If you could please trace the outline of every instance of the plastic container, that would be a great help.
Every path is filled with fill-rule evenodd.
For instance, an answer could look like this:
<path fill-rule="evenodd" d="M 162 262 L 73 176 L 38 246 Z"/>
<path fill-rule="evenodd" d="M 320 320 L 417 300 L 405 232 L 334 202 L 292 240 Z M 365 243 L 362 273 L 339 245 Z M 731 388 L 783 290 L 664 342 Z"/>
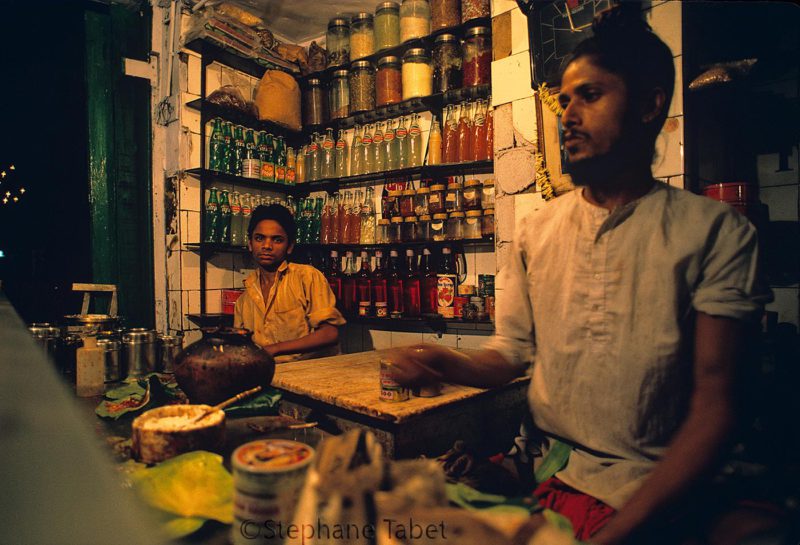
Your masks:
<path fill-rule="evenodd" d="M 463 192 L 463 199 L 462 204 L 465 211 L 481 210 L 482 183 L 476 179 L 465 180 Z"/>
<path fill-rule="evenodd" d="M 431 20 L 431 29 L 434 31 L 457 26 L 461 23 L 461 0 L 430 0 Z"/>
<path fill-rule="evenodd" d="M 484 210 L 489 209 L 494 209 L 495 205 L 495 179 L 488 179 L 483 182 L 482 194 L 481 199 L 481 205 Z"/>
<path fill-rule="evenodd" d="M 443 213 L 446 211 L 445 206 L 445 198 L 446 186 L 443 184 L 435 184 L 430 186 L 429 205 L 429 213 L 433 215 Z"/>
<path fill-rule="evenodd" d="M 490 0 L 461 0 L 461 22 L 463 23 L 478 18 L 487 18 L 491 16 L 490 7 Z"/>
<path fill-rule="evenodd" d="M 382 219 L 377 222 L 376 233 L 376 243 L 381 244 L 386 244 L 390 242 L 389 240 L 390 220 L 388 219 Z"/>
<path fill-rule="evenodd" d="M 349 22 L 347 18 L 336 17 L 329 20 L 326 36 L 326 47 L 328 54 L 328 67 L 341 66 L 345 66 L 349 64 L 350 60 L 350 31 Z"/>
<path fill-rule="evenodd" d="M 406 100 L 417 97 L 424 97 L 432 94 L 432 65 L 430 57 L 424 48 L 411 48 L 403 55 L 402 66 L 402 99 Z"/>
<path fill-rule="evenodd" d="M 414 199 L 416 191 L 412 189 L 402 191 L 401 195 L 399 199 L 399 203 L 400 215 L 405 218 L 416 216 L 414 203 Z"/>
<path fill-rule="evenodd" d="M 431 8 L 428 0 L 403 0 L 400 10 L 400 39 L 402 43 L 415 38 L 425 37 L 431 33 Z"/>
<path fill-rule="evenodd" d="M 350 110 L 349 71 L 344 70 L 336 70 L 332 73 L 332 77 L 329 91 L 330 119 L 332 120 L 345 118 L 349 116 Z"/>
<path fill-rule="evenodd" d="M 374 51 L 374 19 L 372 13 L 361 12 L 352 17 L 350 28 L 350 58 L 354 61 L 371 55 Z"/>
<path fill-rule="evenodd" d="M 473 87 L 490 83 L 491 79 L 492 45 L 490 31 L 489 27 L 475 27 L 467 30 L 464 43 L 463 52 L 463 62 L 462 66 L 463 74 L 463 85 L 466 87 Z"/>
<path fill-rule="evenodd" d="M 375 106 L 375 71 L 371 62 L 364 60 L 353 62 L 349 75 L 350 109 L 351 113 L 373 110 Z"/>
<path fill-rule="evenodd" d="M 317 78 L 309 78 L 303 90 L 303 126 L 320 126 L 327 122 L 327 97 L 321 80 Z"/>
<path fill-rule="evenodd" d="M 401 238 L 402 242 L 413 242 L 418 240 L 418 220 L 416 216 L 405 217 L 401 230 Z"/>
<path fill-rule="evenodd" d="M 482 226 L 481 228 L 483 237 L 490 237 L 494 236 L 495 232 L 495 220 L 494 209 L 488 209 L 484 211 L 482 221 Z"/>
<path fill-rule="evenodd" d="M 443 241 L 447 239 L 446 234 L 446 224 L 449 216 L 445 213 L 434 214 L 430 223 L 431 240 L 436 241 Z"/>
<path fill-rule="evenodd" d="M 414 214 L 418 216 L 428 215 L 430 213 L 429 208 L 430 189 L 426 187 L 423 187 L 416 190 L 414 197 Z"/>
<path fill-rule="evenodd" d="M 376 81 L 377 85 L 376 92 L 376 105 L 380 106 L 397 103 L 403 101 L 402 90 L 402 82 L 401 63 L 399 58 L 395 56 L 386 56 L 379 59 Z"/>
<path fill-rule="evenodd" d="M 374 19 L 374 45 L 375 51 L 378 51 L 399 45 L 400 41 L 400 4 L 389 1 L 378 4 Z"/>
<path fill-rule="evenodd" d="M 433 240 L 431 230 L 431 215 L 422 215 L 418 217 L 417 228 L 417 236 L 419 241 L 429 241 Z"/>
<path fill-rule="evenodd" d="M 463 239 L 478 239 L 482 237 L 482 222 L 483 210 L 468 210 L 465 214 L 463 233 Z"/>
<path fill-rule="evenodd" d="M 463 190 L 461 182 L 450 182 L 447 186 L 447 191 L 445 197 L 445 210 L 449 213 L 463 211 Z"/>
<path fill-rule="evenodd" d="M 449 214 L 446 225 L 446 240 L 460 240 L 464 238 L 464 233 L 465 213 L 456 211 Z"/>
<path fill-rule="evenodd" d="M 402 235 L 402 231 L 403 217 L 397 216 L 391 219 L 389 228 L 389 232 L 388 243 L 398 243 L 403 242 Z"/>
<path fill-rule="evenodd" d="M 433 72 L 432 81 L 433 93 L 444 93 L 451 90 L 460 88 L 462 85 L 462 62 L 463 52 L 458 38 L 452 34 L 443 34 L 436 37 L 432 53 Z"/>

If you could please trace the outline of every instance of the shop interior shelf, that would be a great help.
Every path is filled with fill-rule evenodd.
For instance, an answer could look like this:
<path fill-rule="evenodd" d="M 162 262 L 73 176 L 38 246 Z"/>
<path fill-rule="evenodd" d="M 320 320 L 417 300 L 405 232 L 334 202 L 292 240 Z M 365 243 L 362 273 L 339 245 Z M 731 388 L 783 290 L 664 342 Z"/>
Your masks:
<path fill-rule="evenodd" d="M 193 168 L 186 171 L 188 174 L 199 177 L 205 182 L 209 180 L 213 180 L 238 187 L 258 190 L 271 191 L 287 194 L 294 192 L 296 186 L 263 181 L 214 171 L 208 169 L 198 168 Z"/>
<path fill-rule="evenodd" d="M 478 246 L 494 244 L 494 236 L 477 239 L 468 239 L 437 241 L 420 241 L 393 243 L 353 244 L 337 244 L 301 243 L 296 244 L 296 250 L 306 252 L 327 252 L 331 250 L 344 251 L 362 251 L 389 250 L 393 248 L 439 248 L 447 246 Z M 250 253 L 245 246 L 234 246 L 222 243 L 192 242 L 183 245 L 191 251 L 198 251 L 205 254 L 222 253 Z"/>
<path fill-rule="evenodd" d="M 267 60 L 260 60 L 227 50 L 207 39 L 198 38 L 184 44 L 185 48 L 202 55 L 205 63 L 219 62 L 254 77 L 262 77 L 267 68 L 279 69 L 290 73 L 295 76 L 299 76 L 299 68 L 281 59 L 274 59 L 274 63 Z"/>
<path fill-rule="evenodd" d="M 278 135 L 285 136 L 289 138 L 299 138 L 303 131 L 294 130 L 274 122 L 259 120 L 239 110 L 219 105 L 209 101 L 208 99 L 199 98 L 186 103 L 186 106 L 202 113 L 204 119 L 208 120 L 216 117 L 220 117 L 224 119 L 243 126 L 257 130 L 263 130 Z"/>

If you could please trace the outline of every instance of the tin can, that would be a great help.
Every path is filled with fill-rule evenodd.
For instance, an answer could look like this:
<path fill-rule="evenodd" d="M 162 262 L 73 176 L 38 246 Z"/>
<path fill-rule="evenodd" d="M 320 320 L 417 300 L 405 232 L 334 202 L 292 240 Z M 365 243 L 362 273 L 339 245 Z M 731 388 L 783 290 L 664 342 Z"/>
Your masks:
<path fill-rule="evenodd" d="M 478 277 L 478 288 L 477 295 L 481 297 L 495 296 L 495 275 L 481 274 Z"/>
<path fill-rule="evenodd" d="M 488 314 L 490 320 L 494 321 L 495 317 L 495 296 L 486 296 L 485 299 L 485 307 Z"/>
<path fill-rule="evenodd" d="M 370 316 L 371 306 L 370 302 L 368 301 L 363 301 L 359 303 L 358 314 L 359 316 L 364 317 Z"/>
<path fill-rule="evenodd" d="M 469 298 L 465 296 L 457 296 L 454 300 L 454 317 L 458 318 L 462 317 L 463 311 L 463 307 L 469 302 Z"/>
<path fill-rule="evenodd" d="M 410 399 L 410 392 L 409 388 L 404 387 L 397 383 L 392 375 L 391 370 L 393 363 L 385 359 L 380 359 L 380 399 L 389 402 L 401 402 Z"/>
<path fill-rule="evenodd" d="M 384 318 L 388 317 L 388 306 L 386 302 L 378 302 L 375 304 L 376 312 L 376 316 L 379 318 Z"/>

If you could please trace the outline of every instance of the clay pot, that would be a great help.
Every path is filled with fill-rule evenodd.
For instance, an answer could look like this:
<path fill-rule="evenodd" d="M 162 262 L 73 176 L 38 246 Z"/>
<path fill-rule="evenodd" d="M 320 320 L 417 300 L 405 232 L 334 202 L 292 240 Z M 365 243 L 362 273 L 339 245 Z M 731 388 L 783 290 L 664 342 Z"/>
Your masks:
<path fill-rule="evenodd" d="M 274 374 L 275 365 L 274 358 L 251 341 L 249 331 L 243 329 L 225 328 L 205 330 L 203 338 L 187 347 L 175 359 L 174 371 L 177 382 L 193 403 L 204 403 L 214 405 L 243 391 L 258 386 L 269 387 Z"/>

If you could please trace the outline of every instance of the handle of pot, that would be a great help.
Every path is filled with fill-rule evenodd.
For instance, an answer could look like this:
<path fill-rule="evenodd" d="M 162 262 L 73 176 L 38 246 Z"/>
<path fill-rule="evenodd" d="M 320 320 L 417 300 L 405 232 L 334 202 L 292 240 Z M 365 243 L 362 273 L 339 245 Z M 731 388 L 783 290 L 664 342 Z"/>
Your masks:
<path fill-rule="evenodd" d="M 458 277 L 458 284 L 465 282 L 467 277 L 467 266 L 465 254 L 466 253 L 460 252 L 456 254 L 456 270 Z"/>

